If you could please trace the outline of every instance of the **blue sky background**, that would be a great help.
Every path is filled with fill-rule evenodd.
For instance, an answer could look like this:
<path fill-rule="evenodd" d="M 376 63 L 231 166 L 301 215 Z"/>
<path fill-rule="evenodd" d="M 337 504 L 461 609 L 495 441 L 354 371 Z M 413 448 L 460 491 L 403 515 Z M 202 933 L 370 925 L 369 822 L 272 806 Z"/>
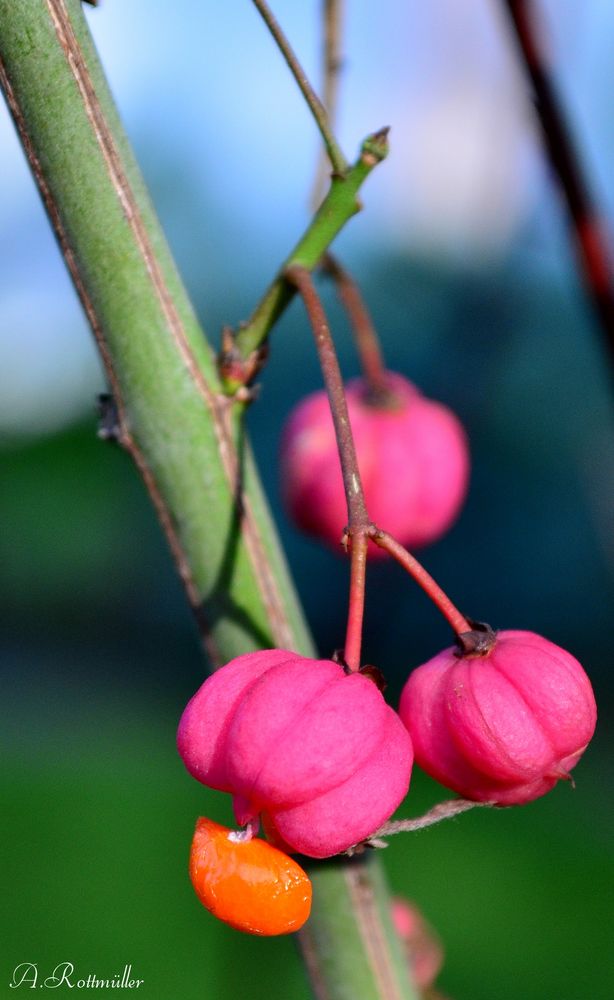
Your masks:
<path fill-rule="evenodd" d="M 432 0 L 427 4 L 390 2 L 374 8 L 362 1 L 346 4 L 346 61 L 337 131 L 349 157 L 354 155 L 364 134 L 383 124 L 392 125 L 390 159 L 370 180 L 364 195 L 368 211 L 354 221 L 340 242 L 352 259 L 380 246 L 437 259 L 442 256 L 464 266 L 487 267 L 512 251 L 524 256 L 528 268 L 564 270 L 567 263 L 562 211 L 549 186 L 505 22 L 494 0 Z M 152 4 L 143 0 L 120 3 L 104 0 L 99 8 L 85 10 L 130 135 L 189 287 L 216 300 L 220 283 L 263 285 L 307 221 L 311 181 L 319 140 L 298 92 L 257 14 L 248 2 Z M 0 115 L 3 175 L 0 197 L 2 272 L 0 276 L 0 435 L 10 436 L 50 431 L 85 411 L 101 381 L 97 359 L 6 112 Z M 614 72 L 611 54 L 614 8 L 604 0 L 550 0 L 539 5 L 557 78 L 597 194 L 611 219 L 614 202 L 609 166 L 614 143 L 614 125 L 608 112 Z M 313 81 L 319 80 L 318 4 L 281 1 L 275 8 Z"/>

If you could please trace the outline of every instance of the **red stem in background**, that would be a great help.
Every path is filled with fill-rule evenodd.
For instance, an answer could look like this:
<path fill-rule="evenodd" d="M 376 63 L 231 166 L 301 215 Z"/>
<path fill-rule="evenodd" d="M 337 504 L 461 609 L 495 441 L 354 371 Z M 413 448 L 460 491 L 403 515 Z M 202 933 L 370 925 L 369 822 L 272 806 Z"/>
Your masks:
<path fill-rule="evenodd" d="M 345 0 L 320 0 L 322 8 L 324 44 L 323 61 L 324 65 L 323 102 L 329 116 L 330 121 L 335 124 L 337 113 L 340 71 L 343 65 L 342 45 L 343 37 L 343 24 Z"/>
<path fill-rule="evenodd" d="M 331 129 L 336 127 L 340 74 L 343 63 L 342 50 L 344 6 L 345 0 L 320 0 L 323 44 L 322 59 L 323 66 L 322 101 L 327 113 Z M 314 211 L 319 207 L 325 195 L 328 185 L 330 172 L 326 153 L 319 158 L 312 194 L 311 201 Z"/>
<path fill-rule="evenodd" d="M 327 253 L 322 260 L 322 268 L 334 281 L 340 299 L 348 315 L 365 378 L 369 386 L 371 401 L 375 404 L 385 405 L 393 400 L 388 384 L 387 374 L 379 340 L 369 312 L 359 289 L 349 273 L 332 254 Z"/>
<path fill-rule="evenodd" d="M 579 260 L 587 289 L 592 301 L 610 352 L 614 357 L 614 296 L 610 251 L 603 234 L 600 217 L 592 201 L 572 137 L 554 87 L 531 15 L 530 4 L 527 0 L 501 0 L 511 20 L 526 70 L 534 91 L 535 105 L 545 145 L 552 165 L 557 175 L 566 200 L 576 237 Z"/>

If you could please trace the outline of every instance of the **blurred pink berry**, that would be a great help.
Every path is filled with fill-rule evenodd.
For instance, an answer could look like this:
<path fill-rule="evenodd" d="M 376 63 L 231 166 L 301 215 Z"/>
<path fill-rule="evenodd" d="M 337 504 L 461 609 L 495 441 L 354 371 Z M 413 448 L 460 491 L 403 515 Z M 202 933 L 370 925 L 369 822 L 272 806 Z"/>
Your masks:
<path fill-rule="evenodd" d="M 392 901 L 392 916 L 395 929 L 403 945 L 412 974 L 412 981 L 417 989 L 424 992 L 431 987 L 442 968 L 444 956 L 441 942 L 433 929 L 426 921 L 417 906 L 408 900 L 396 896 Z"/>
<path fill-rule="evenodd" d="M 265 826 L 292 850 L 315 857 L 325 857 L 341 852 L 373 834 L 389 817 L 407 792 L 413 760 L 411 741 L 406 729 L 372 681 L 357 673 L 347 675 L 341 666 L 329 660 L 313 660 L 276 648 L 237 657 L 205 681 L 184 710 L 178 729 L 178 749 L 189 772 L 206 786 L 232 793 L 236 819 L 242 825 L 264 812 Z"/>
<path fill-rule="evenodd" d="M 500 631 L 495 646 L 486 657 L 458 657 L 454 648 L 447 649 L 412 672 L 402 694 L 399 712 L 412 737 L 417 762 L 431 776 L 468 799 L 506 805 L 526 803 L 546 793 L 576 765 L 592 736 L 596 725 L 596 705 L 590 681 L 579 662 L 566 651 L 538 635 L 524 631 Z"/>
<path fill-rule="evenodd" d="M 386 407 L 370 402 L 368 384 L 362 378 L 349 382 L 346 388 L 348 408 L 369 515 L 375 523 L 407 547 L 414 548 L 433 542 L 447 530 L 456 517 L 466 494 L 469 466 L 469 457 L 465 433 L 456 416 L 444 405 L 426 398 L 403 376 L 388 373 L 389 384 L 395 403 Z M 306 397 L 291 413 L 283 435 L 281 450 L 281 478 L 285 504 L 292 518 L 302 530 L 338 548 L 343 529 L 347 522 L 346 504 L 332 420 L 326 393 L 322 391 Z M 386 556 L 383 550 L 371 543 L 371 556 Z"/>

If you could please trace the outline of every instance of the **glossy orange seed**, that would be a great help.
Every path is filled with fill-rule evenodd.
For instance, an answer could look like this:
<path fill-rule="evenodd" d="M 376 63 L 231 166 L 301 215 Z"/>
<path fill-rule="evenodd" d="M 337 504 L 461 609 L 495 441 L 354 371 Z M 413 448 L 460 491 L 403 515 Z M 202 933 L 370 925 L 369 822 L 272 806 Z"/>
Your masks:
<path fill-rule="evenodd" d="M 306 922 L 310 912 L 312 891 L 310 879 L 302 868 L 287 855 L 263 840 L 254 838 L 248 841 L 237 840 L 235 832 L 206 818 L 198 818 L 191 848 L 189 871 L 194 888 L 202 904 L 219 919 L 237 929 L 251 934 L 271 936 L 295 932 Z"/>

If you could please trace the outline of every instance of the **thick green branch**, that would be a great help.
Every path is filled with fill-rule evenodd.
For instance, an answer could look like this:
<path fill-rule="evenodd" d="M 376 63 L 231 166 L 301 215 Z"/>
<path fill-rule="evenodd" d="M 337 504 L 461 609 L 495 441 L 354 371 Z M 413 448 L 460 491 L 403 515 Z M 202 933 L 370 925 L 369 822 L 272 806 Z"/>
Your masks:
<path fill-rule="evenodd" d="M 176 271 L 112 101 L 78 0 L 0 0 L 0 81 L 61 248 L 100 349 L 118 412 L 118 438 L 136 463 L 154 503 L 194 611 L 206 619 L 211 657 L 217 663 L 260 646 L 287 645 L 309 656 L 313 650 L 276 537 L 240 420 L 240 409 L 223 395 L 213 358 Z M 413 996 L 400 962 L 394 936 L 367 900 L 377 897 L 378 867 L 365 879 L 362 903 L 341 865 L 323 867 L 316 875 L 318 899 L 310 927 L 314 942 L 309 968 L 329 1000 L 402 1000 Z M 376 934 L 377 956 L 368 941 Z M 352 972 L 351 989 L 346 988 L 348 969 Z M 342 920 L 338 919 L 340 901 L 344 901 Z"/>
<path fill-rule="evenodd" d="M 301 935 L 300 943 L 304 959 L 310 972 L 317 1000 L 417 1000 L 417 994 L 409 981 L 407 961 L 393 929 L 389 891 L 380 859 L 372 853 L 344 861 L 333 861 L 307 866 L 313 885 L 312 914 Z M 365 959 L 370 963 L 371 975 L 368 984 L 363 978 L 362 969 L 355 963 L 351 948 L 339 950 L 338 938 L 339 928 L 358 927 Z"/>
<path fill-rule="evenodd" d="M 247 362 L 264 344 L 272 327 L 292 300 L 296 290 L 285 280 L 284 273 L 292 267 L 301 267 L 311 271 L 316 267 L 325 252 L 343 227 L 361 208 L 358 193 L 364 182 L 375 166 L 385 158 L 388 152 L 387 129 L 383 129 L 368 137 L 363 143 L 359 158 L 344 176 L 333 176 L 329 192 L 306 231 L 281 267 L 277 275 L 257 306 L 249 321 L 238 330 L 233 339 L 233 358 L 222 358 L 222 368 L 228 373 L 225 382 L 226 391 L 233 392 L 242 382 L 241 377 L 234 378 L 232 372 L 240 367 L 241 362 Z"/>
<path fill-rule="evenodd" d="M 7 99 L 63 252 L 103 357 L 119 418 L 119 438 L 139 468 L 162 523 L 194 611 L 206 624 L 209 650 L 215 663 L 259 645 L 275 644 L 311 648 L 302 619 L 264 503 L 247 443 L 220 387 L 213 358 L 179 278 L 116 113 L 77 0 L 0 0 L 0 71 Z"/>

